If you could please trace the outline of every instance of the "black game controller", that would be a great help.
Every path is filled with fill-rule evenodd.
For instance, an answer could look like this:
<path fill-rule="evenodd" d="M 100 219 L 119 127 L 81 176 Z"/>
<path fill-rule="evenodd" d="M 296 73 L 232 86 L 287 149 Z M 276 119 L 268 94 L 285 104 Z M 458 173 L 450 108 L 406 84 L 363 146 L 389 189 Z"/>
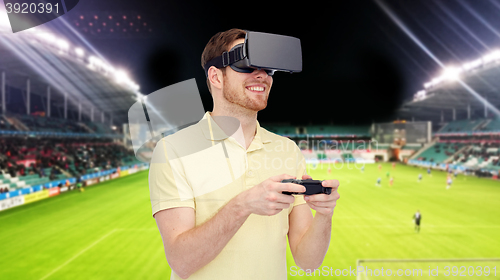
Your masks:
<path fill-rule="evenodd" d="M 307 179 L 303 180 L 297 179 L 286 179 L 281 181 L 281 183 L 292 183 L 301 185 L 305 187 L 306 191 L 302 193 L 294 192 L 283 192 L 281 193 L 291 195 L 293 194 L 310 195 L 323 193 L 329 195 L 331 194 L 332 188 L 322 186 L 322 181 L 318 180 Z"/>

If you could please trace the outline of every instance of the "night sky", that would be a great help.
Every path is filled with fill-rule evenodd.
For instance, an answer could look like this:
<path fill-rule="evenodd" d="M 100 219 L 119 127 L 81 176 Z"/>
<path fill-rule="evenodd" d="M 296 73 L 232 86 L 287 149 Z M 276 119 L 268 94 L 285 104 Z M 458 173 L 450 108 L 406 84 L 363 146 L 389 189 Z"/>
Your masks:
<path fill-rule="evenodd" d="M 475 59 L 500 46 L 500 1 L 482 0 L 459 1 L 403 0 L 373 1 L 364 0 L 332 1 L 310 4 L 304 1 L 288 1 L 283 4 L 268 4 L 271 2 L 227 1 L 179 1 L 81 0 L 78 6 L 64 17 L 111 63 L 127 69 L 132 79 L 140 85 L 142 93 L 147 94 L 169 85 L 195 77 L 206 110 L 212 110 L 212 100 L 205 83 L 205 76 L 200 64 L 201 54 L 210 37 L 214 34 L 234 27 L 249 30 L 293 36 L 301 39 L 303 55 L 303 72 L 298 74 L 276 73 L 267 108 L 258 114 L 260 123 L 277 122 L 295 124 L 361 124 L 393 120 L 397 117 L 394 112 L 404 101 L 409 99 L 442 70 L 438 63 L 430 57 L 429 52 L 445 65 L 456 66 Z M 136 32 L 121 32 L 91 29 L 84 32 L 85 20 L 95 14 L 102 18 L 108 14 L 116 18 L 122 14 L 131 17 L 138 16 L 146 25 Z M 418 45 L 386 13 L 390 10 L 423 45 Z M 85 18 L 75 25 L 81 15 Z"/>

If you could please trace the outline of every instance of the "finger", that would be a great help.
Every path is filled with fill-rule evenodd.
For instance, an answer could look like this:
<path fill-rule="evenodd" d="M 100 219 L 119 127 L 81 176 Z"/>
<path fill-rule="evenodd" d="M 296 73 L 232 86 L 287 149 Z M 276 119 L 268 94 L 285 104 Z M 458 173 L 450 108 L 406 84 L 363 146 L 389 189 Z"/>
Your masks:
<path fill-rule="evenodd" d="M 295 199 L 296 198 L 292 195 L 283 194 L 279 193 L 276 197 L 277 197 L 276 202 L 291 204 L 294 203 Z"/>
<path fill-rule="evenodd" d="M 302 178 L 303 180 L 308 179 L 312 179 L 312 177 L 310 175 L 306 174 L 301 176 L 303 177 Z"/>
<path fill-rule="evenodd" d="M 270 177 L 269 179 L 275 182 L 281 182 L 282 180 L 289 179 L 295 179 L 296 177 L 297 176 L 293 176 L 288 174 L 280 174 L 282 175 L 278 175 Z"/>
<path fill-rule="evenodd" d="M 338 180 L 325 180 L 322 182 L 322 186 L 327 187 L 329 187 L 333 189 L 337 189 L 339 187 L 340 183 Z"/>
<path fill-rule="evenodd" d="M 272 204 L 271 208 L 274 209 L 279 210 L 286 209 L 290 207 L 290 204 L 288 203 L 284 203 L 276 202 Z"/>
<path fill-rule="evenodd" d="M 341 196 L 337 193 L 339 192 L 333 192 L 329 195 L 325 194 L 321 194 L 309 195 L 304 196 L 304 200 L 310 202 L 317 202 L 334 201 L 338 200 L 340 197 Z"/>
<path fill-rule="evenodd" d="M 280 193 L 284 192 L 296 192 L 301 193 L 306 191 L 306 188 L 303 186 L 298 184 L 290 183 L 276 183 L 276 191 Z"/>
<path fill-rule="evenodd" d="M 318 201 L 314 202 L 308 202 L 309 205 L 313 204 L 316 208 L 320 207 L 327 208 L 334 208 L 336 205 L 336 201 Z"/>

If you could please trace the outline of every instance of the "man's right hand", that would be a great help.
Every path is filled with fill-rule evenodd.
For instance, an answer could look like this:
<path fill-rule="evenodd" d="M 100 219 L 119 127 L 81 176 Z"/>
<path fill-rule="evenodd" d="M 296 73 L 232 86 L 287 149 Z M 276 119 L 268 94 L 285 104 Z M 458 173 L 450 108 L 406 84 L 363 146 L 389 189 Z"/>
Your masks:
<path fill-rule="evenodd" d="M 301 185 L 290 183 L 281 183 L 282 180 L 289 179 L 295 179 L 296 177 L 286 174 L 273 176 L 250 189 L 239 194 L 238 198 L 241 202 L 246 215 L 254 214 L 270 216 L 275 215 L 287 208 L 293 203 L 295 198 L 291 195 L 281 194 L 285 191 L 290 192 L 305 192 L 306 188 Z"/>

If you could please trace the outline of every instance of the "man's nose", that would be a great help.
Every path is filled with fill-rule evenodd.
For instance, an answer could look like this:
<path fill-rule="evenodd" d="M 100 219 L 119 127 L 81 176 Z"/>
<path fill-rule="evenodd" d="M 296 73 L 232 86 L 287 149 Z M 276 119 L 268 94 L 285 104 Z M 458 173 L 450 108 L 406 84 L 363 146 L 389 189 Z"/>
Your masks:
<path fill-rule="evenodd" d="M 257 78 L 261 77 L 260 78 L 264 79 L 268 77 L 268 75 L 266 71 L 262 69 L 257 69 L 255 70 L 254 70 L 252 74 L 255 75 L 256 79 Z"/>

